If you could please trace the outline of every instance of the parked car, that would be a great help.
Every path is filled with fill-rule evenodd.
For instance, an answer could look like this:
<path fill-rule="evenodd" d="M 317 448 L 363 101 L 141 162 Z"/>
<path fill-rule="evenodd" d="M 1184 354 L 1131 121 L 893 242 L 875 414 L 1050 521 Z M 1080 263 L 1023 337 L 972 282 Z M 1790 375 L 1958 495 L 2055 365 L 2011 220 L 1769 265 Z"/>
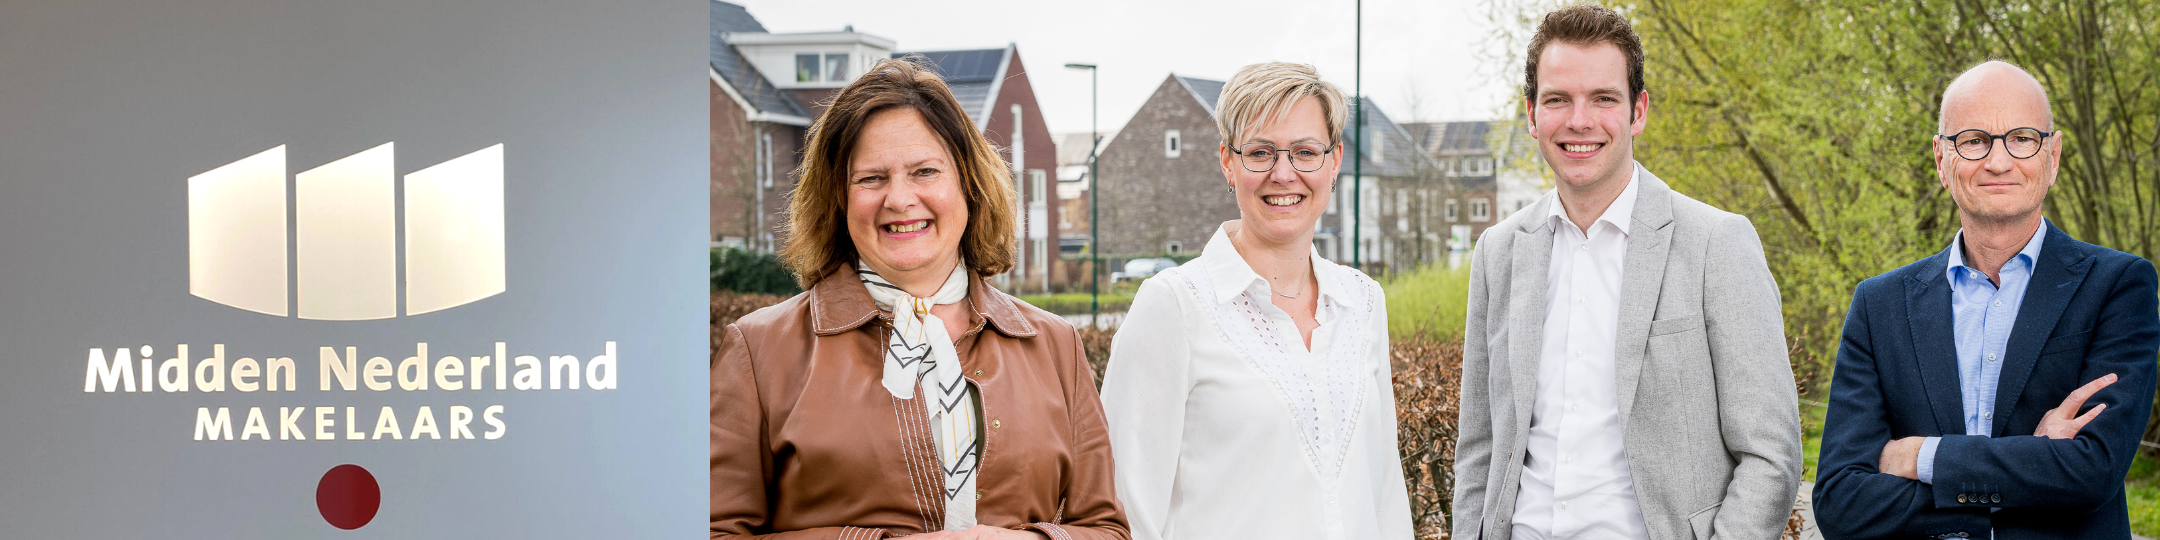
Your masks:
<path fill-rule="evenodd" d="M 1178 266 L 1177 262 L 1168 258 L 1144 258 L 1127 261 L 1122 272 L 1111 272 L 1111 279 L 1113 283 L 1131 279 L 1141 279 L 1150 277 L 1164 270 Z"/>

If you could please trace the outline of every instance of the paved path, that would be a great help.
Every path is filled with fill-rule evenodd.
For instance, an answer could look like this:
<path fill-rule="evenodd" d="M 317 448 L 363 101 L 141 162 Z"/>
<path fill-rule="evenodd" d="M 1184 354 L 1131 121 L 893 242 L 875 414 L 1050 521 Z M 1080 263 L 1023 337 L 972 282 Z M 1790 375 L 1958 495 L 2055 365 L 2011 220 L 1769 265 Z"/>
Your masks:
<path fill-rule="evenodd" d="M 1107 327 L 1114 327 L 1120 324 L 1125 315 L 1125 312 L 1105 312 L 1100 314 L 1100 325 Z M 1062 315 L 1067 321 L 1077 327 L 1085 327 L 1089 325 L 1091 316 L 1087 314 L 1080 314 L 1076 315 Z"/>
<path fill-rule="evenodd" d="M 1803 482 L 1800 487 L 1796 504 L 1796 509 L 1800 511 L 1803 521 L 1802 528 L 1800 532 L 1800 540 L 1823 540 L 1823 536 L 1817 526 L 1812 509 L 1812 491 L 1814 486 L 1814 482 Z"/>

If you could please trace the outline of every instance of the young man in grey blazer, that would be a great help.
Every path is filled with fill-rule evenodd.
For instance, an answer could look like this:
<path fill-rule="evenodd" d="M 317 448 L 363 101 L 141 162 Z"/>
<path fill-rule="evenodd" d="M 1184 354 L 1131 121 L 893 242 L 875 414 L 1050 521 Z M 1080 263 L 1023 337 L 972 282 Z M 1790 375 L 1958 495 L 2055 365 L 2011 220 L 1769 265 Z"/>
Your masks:
<path fill-rule="evenodd" d="M 1580 5 L 1549 13 L 1530 44 L 1525 71 L 1526 109 L 1540 153 L 1557 176 L 1557 190 L 1486 231 L 1475 247 L 1468 308 L 1454 503 L 1455 539 L 1632 538 L 1644 539 L 1777 538 L 1792 508 L 1802 466 L 1797 400 L 1786 352 L 1778 292 L 1750 221 L 1676 193 L 1633 160 L 1632 140 L 1647 124 L 1649 94 L 1643 87 L 1643 47 L 1625 18 L 1601 6 Z"/>

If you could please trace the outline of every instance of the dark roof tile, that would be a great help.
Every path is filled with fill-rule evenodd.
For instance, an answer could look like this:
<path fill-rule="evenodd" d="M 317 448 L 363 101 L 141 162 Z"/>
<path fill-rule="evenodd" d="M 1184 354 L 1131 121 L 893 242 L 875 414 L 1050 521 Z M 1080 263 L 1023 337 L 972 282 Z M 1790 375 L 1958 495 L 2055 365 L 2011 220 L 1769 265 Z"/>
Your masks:
<path fill-rule="evenodd" d="M 971 119 L 982 129 L 988 120 L 995 97 L 992 93 L 998 85 L 997 76 L 1006 57 L 1007 48 L 894 53 L 893 57 L 921 56 L 931 68 L 941 76 Z"/>
<path fill-rule="evenodd" d="M 780 90 L 751 64 L 739 51 L 724 39 L 724 34 L 738 32 L 766 32 L 765 28 L 740 5 L 712 0 L 710 12 L 710 39 L 709 62 L 712 69 L 758 111 L 807 118 L 808 114 L 801 104 Z"/>

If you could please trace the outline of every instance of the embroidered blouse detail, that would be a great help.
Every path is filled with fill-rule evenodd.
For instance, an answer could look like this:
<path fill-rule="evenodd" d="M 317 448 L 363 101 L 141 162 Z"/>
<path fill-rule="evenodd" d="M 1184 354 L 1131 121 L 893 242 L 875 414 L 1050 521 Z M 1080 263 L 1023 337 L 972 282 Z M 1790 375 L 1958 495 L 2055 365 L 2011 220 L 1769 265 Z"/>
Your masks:
<path fill-rule="evenodd" d="M 1250 287 L 1225 302 L 1216 300 L 1212 278 L 1203 271 L 1186 271 L 1181 267 L 1164 271 L 1179 273 L 1199 305 L 1212 307 L 1215 326 L 1224 339 L 1269 379 L 1293 412 L 1304 446 L 1307 459 L 1323 477 L 1334 477 L 1340 472 L 1346 444 L 1356 429 L 1368 389 L 1370 336 L 1364 329 L 1373 308 L 1369 278 L 1358 276 L 1338 296 L 1346 298 L 1340 305 L 1323 296 L 1317 309 L 1331 312 L 1330 326 L 1348 331 L 1332 332 L 1325 351 L 1313 351 L 1323 363 L 1317 381 L 1294 353 L 1304 348 L 1301 343 L 1288 342 L 1259 306 L 1268 299 Z"/>

